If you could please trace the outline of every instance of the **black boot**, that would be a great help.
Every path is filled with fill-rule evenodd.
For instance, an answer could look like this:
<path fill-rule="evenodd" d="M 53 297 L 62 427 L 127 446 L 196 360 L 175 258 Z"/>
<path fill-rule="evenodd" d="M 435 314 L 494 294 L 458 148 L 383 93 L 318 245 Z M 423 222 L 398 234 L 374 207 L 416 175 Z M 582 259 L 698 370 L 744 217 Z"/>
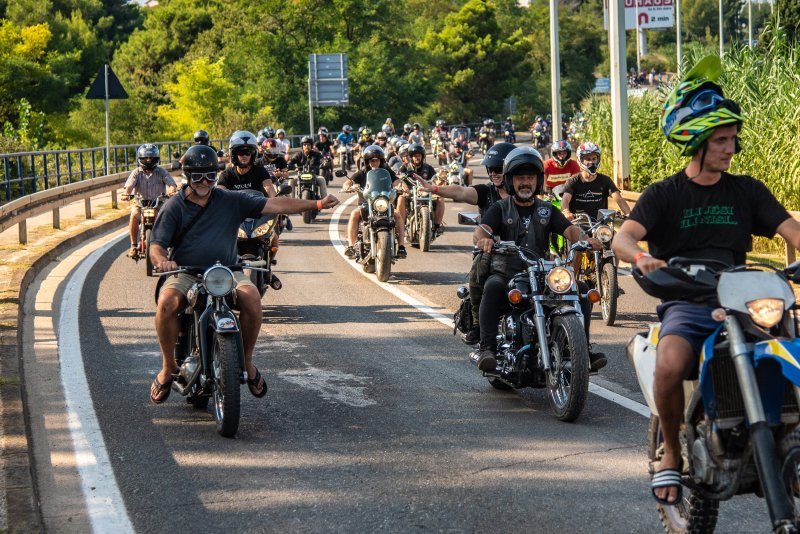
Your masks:
<path fill-rule="evenodd" d="M 607 358 L 604 353 L 600 352 L 593 352 L 590 347 L 589 353 L 590 367 L 590 371 L 597 371 L 601 369 L 607 365 Z"/>
<path fill-rule="evenodd" d="M 462 336 L 462 340 L 469 345 L 477 345 L 480 341 L 480 330 L 478 326 L 474 327 Z"/>

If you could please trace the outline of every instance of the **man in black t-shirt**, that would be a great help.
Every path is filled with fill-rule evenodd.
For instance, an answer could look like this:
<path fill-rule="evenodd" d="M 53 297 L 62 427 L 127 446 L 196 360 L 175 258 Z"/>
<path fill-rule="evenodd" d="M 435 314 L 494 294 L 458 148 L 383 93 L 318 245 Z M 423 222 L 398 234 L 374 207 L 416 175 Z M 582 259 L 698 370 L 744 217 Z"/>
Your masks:
<path fill-rule="evenodd" d="M 677 84 L 665 102 L 660 125 L 666 137 L 692 159 L 684 170 L 648 187 L 641 196 L 628 219 L 614 237 L 613 248 L 619 260 L 630 262 L 645 275 L 665 266 L 672 257 L 679 256 L 720 260 L 729 265 L 743 264 L 752 245 L 752 234 L 771 237 L 777 233 L 795 248 L 800 247 L 800 224 L 793 219 L 761 182 L 751 177 L 726 173 L 738 148 L 738 134 L 743 122 L 739 105 L 725 98 L 716 82 L 721 70 L 718 57 L 704 59 Z M 712 308 L 684 301 L 668 301 L 657 307 L 660 323 L 654 390 L 664 442 L 664 453 L 650 486 L 654 497 L 662 505 L 672 505 L 681 501 L 681 453 L 679 434 L 684 404 L 682 382 L 696 371 L 702 343 L 720 324 L 711 317 Z M 647 240 L 649 252 L 642 250 L 637 244 L 643 240 Z"/>

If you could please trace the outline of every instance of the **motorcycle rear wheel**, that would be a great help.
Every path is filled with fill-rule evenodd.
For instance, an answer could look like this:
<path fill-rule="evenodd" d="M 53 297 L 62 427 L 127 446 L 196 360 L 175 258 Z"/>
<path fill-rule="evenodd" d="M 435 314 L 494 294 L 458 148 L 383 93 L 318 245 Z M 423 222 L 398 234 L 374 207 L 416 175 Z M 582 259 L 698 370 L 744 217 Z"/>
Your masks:
<path fill-rule="evenodd" d="M 386 231 L 377 232 L 376 247 L 375 272 L 379 281 L 384 282 L 388 281 L 391 274 L 391 266 L 392 256 L 391 241 L 389 233 Z"/>
<path fill-rule="evenodd" d="M 426 207 L 421 207 L 419 213 L 420 224 L 419 233 L 419 244 L 420 250 L 427 252 L 428 250 L 429 252 L 432 239 L 432 230 L 430 208 Z"/>
<path fill-rule="evenodd" d="M 705 499 L 697 492 L 684 486 L 682 502 L 674 506 L 655 504 L 666 533 L 672 534 L 697 533 L 710 533 L 714 531 L 717 520 L 720 501 Z M 663 451 L 663 437 L 660 430 L 659 416 L 651 415 L 648 430 L 648 454 L 651 464 L 660 462 Z"/>
<path fill-rule="evenodd" d="M 601 275 L 600 285 L 601 289 L 601 313 L 606 325 L 613 326 L 616 318 L 618 294 L 618 283 L 617 272 L 614 266 L 610 261 L 603 265 Z"/>
<path fill-rule="evenodd" d="M 553 319 L 551 327 L 550 352 L 552 369 L 548 374 L 548 400 L 552 410 L 557 419 L 567 422 L 571 422 L 577 419 L 582 411 L 588 394 L 589 376 L 589 367 L 588 346 L 581 319 L 576 314 L 557 316 Z"/>
<path fill-rule="evenodd" d="M 147 276 L 152 276 L 153 274 L 154 267 L 149 254 L 150 249 L 151 229 L 144 229 L 144 251 L 146 263 L 146 272 Z"/>
<path fill-rule="evenodd" d="M 239 361 L 238 345 L 234 336 L 215 334 L 212 349 L 214 411 L 217 432 L 224 437 L 234 437 L 238 429 L 240 417 L 240 379 L 242 371 Z"/>

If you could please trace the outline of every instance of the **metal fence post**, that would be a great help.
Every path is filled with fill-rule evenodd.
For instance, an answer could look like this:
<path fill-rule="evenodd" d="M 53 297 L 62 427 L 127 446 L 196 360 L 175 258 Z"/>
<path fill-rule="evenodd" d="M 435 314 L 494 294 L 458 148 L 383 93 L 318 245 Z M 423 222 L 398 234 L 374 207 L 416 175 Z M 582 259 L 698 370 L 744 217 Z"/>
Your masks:
<path fill-rule="evenodd" d="M 5 201 L 11 201 L 11 183 L 9 173 L 8 158 L 3 158 L 4 175 L 5 181 L 6 197 Z"/>
<path fill-rule="evenodd" d="M 83 181 L 84 177 L 84 168 L 83 155 L 83 151 L 79 152 L 79 166 L 80 176 L 79 181 Z"/>

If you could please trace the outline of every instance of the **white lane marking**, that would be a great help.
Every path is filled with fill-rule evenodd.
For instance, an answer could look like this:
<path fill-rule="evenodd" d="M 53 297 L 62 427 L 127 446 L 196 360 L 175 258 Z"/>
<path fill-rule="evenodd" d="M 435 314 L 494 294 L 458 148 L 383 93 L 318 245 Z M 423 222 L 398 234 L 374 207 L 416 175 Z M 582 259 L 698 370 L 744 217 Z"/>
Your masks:
<path fill-rule="evenodd" d="M 126 510 L 107 452 L 92 401 L 83 363 L 80 340 L 80 300 L 83 286 L 91 268 L 108 250 L 128 234 L 127 230 L 101 242 L 101 246 L 82 259 L 77 259 L 80 263 L 71 276 L 65 281 L 58 327 L 58 341 L 62 383 L 66 404 L 68 424 L 73 443 L 76 463 L 80 474 L 83 494 L 86 501 L 88 515 L 94 532 L 134 533 L 134 529 Z"/>
<path fill-rule="evenodd" d="M 333 212 L 329 225 L 329 237 L 335 249 L 344 260 L 348 264 L 367 279 L 384 289 L 403 301 L 441 323 L 449 329 L 453 328 L 452 311 L 449 316 L 438 312 L 389 283 L 381 282 L 372 274 L 364 273 L 358 264 L 345 256 L 344 251 L 345 246 L 339 237 L 338 227 L 341 216 L 345 208 L 354 202 L 358 197 L 354 195 L 340 204 L 338 208 Z M 646 417 L 650 417 L 649 408 L 645 405 L 618 394 L 594 383 L 590 383 L 589 391 L 599 396 Z"/>
<path fill-rule="evenodd" d="M 363 407 L 377 405 L 376 401 L 366 396 L 364 392 L 367 386 L 363 385 L 372 379 L 368 377 L 361 377 L 339 371 L 324 370 L 309 366 L 304 370 L 289 370 L 278 373 L 279 376 L 292 383 L 317 392 L 325 400 L 338 402 L 352 407 Z"/>

